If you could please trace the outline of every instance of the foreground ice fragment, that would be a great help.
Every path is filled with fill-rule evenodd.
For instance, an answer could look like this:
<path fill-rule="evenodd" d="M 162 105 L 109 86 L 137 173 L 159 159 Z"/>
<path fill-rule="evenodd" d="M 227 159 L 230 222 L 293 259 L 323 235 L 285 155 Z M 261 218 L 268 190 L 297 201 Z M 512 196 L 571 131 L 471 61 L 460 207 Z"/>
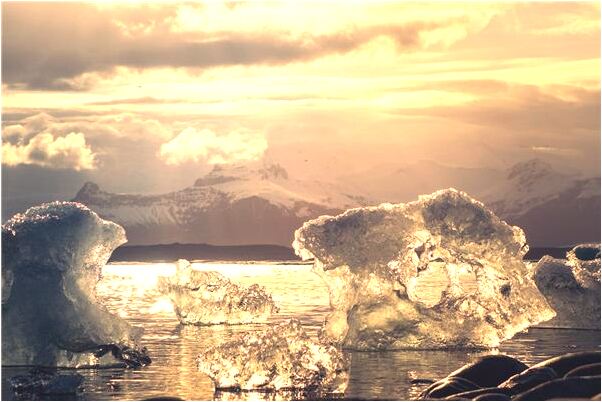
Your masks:
<path fill-rule="evenodd" d="M 383 204 L 379 206 L 353 209 L 335 217 L 325 216 L 309 221 L 296 231 L 293 246 L 297 254 L 304 259 L 315 258 L 314 271 L 323 278 L 329 288 L 332 312 L 328 317 L 321 335 L 324 340 L 355 349 L 366 350 L 421 348 L 493 347 L 529 326 L 552 318 L 555 314 L 530 278 L 522 258 L 528 249 L 523 231 L 502 221 L 482 204 L 460 191 L 449 189 L 420 197 L 418 201 L 405 204 Z"/>
<path fill-rule="evenodd" d="M 124 320 L 112 314 L 96 302 L 95 287 L 100 277 L 102 268 L 115 248 L 126 241 L 124 229 L 111 222 L 100 219 L 96 214 L 81 204 L 65 202 L 55 202 L 31 208 L 24 213 L 16 215 L 2 226 L 2 365 L 33 365 L 71 367 L 117 365 L 139 365 L 148 363 L 149 359 L 142 352 L 128 347 L 133 346 L 141 333 L 140 329 L 130 327 Z"/>
<path fill-rule="evenodd" d="M 591 329 L 600 329 L 601 310 L 600 264 L 599 245 L 580 245 L 567 253 L 567 260 L 553 258 L 549 256 L 543 256 L 533 268 L 532 277 L 552 308 L 556 311 L 556 317 L 544 324 L 547 326 Z"/>
<path fill-rule="evenodd" d="M 234 283 L 220 273 L 213 271 L 198 271 L 193 269 L 188 261 L 181 259 L 176 262 L 176 272 L 174 276 L 160 278 L 159 289 L 169 295 L 173 303 L 176 314 L 182 324 L 206 325 L 227 324 L 240 324 L 266 322 L 269 316 L 278 310 L 269 293 L 262 287 L 256 284 L 246 287 Z"/>
<path fill-rule="evenodd" d="M 41 396 L 60 395 L 65 396 L 69 395 L 73 396 L 80 391 L 84 377 L 78 374 L 60 374 L 53 370 L 34 368 L 24 375 L 20 375 L 10 378 L 9 383 L 18 400 L 39 400 Z"/>
<path fill-rule="evenodd" d="M 230 341 L 201 353 L 198 358 L 198 369 L 212 379 L 217 390 L 260 390 L 267 391 L 304 390 L 319 393 L 342 393 L 346 388 L 348 381 L 349 362 L 340 351 L 333 346 L 316 343 L 304 332 L 299 321 L 293 319 L 262 332 L 245 333 Z"/>

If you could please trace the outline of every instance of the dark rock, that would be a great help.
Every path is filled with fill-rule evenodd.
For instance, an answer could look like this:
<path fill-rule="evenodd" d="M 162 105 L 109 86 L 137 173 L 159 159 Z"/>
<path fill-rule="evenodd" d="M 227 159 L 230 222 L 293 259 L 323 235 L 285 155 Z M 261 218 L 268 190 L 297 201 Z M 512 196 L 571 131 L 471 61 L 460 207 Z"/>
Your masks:
<path fill-rule="evenodd" d="M 491 387 L 487 388 L 483 388 L 456 394 L 450 397 L 446 398 L 446 400 L 451 400 L 452 397 L 463 398 L 471 400 L 484 394 L 505 394 L 510 398 L 511 394 L 508 390 L 495 387 Z"/>
<path fill-rule="evenodd" d="M 539 385 L 532 389 L 515 396 L 512 400 L 518 400 L 539 401 L 559 398 L 563 400 L 571 400 L 577 398 L 590 398 L 600 393 L 601 387 L 600 376 L 591 376 L 589 377 L 576 377 L 556 379 Z"/>
<path fill-rule="evenodd" d="M 568 372 L 564 377 L 567 378 L 571 377 L 592 376 L 601 376 L 601 363 L 595 363 L 593 364 L 589 364 L 578 367 Z"/>
<path fill-rule="evenodd" d="M 432 384 L 436 382 L 435 380 L 431 379 L 415 378 L 417 379 L 413 379 L 409 382 L 412 384 Z"/>
<path fill-rule="evenodd" d="M 567 354 L 546 360 L 535 365 L 531 368 L 542 367 L 548 367 L 554 370 L 559 377 L 564 377 L 569 372 L 575 368 L 585 365 L 596 363 L 600 363 L 601 359 L 600 351 L 595 352 L 584 352 Z"/>
<path fill-rule="evenodd" d="M 479 388 L 479 386 L 469 380 L 459 377 L 452 377 L 450 376 L 433 384 L 421 394 L 422 398 L 432 399 L 433 398 L 439 399 L 468 391 L 474 390 Z"/>
<path fill-rule="evenodd" d="M 515 395 L 526 391 L 536 386 L 558 378 L 556 373 L 551 367 L 532 367 L 519 374 L 513 376 L 499 385 L 499 388 L 508 390 L 511 395 Z"/>
<path fill-rule="evenodd" d="M 511 357 L 503 355 L 492 355 L 482 357 L 473 363 L 468 364 L 450 374 L 449 377 L 460 377 L 470 381 L 476 384 L 480 387 L 494 387 L 514 375 L 522 372 L 528 368 L 525 364 Z"/>
<path fill-rule="evenodd" d="M 479 396 L 472 400 L 479 401 L 508 401 L 512 399 L 508 396 L 508 395 L 500 393 L 490 393 L 486 394 L 483 394 Z"/>
<path fill-rule="evenodd" d="M 481 388 L 488 388 L 496 386 L 510 377 L 523 371 L 529 368 L 525 364 L 511 357 L 503 355 L 490 355 L 482 357 L 477 360 L 462 367 L 453 372 L 447 377 L 433 384 L 421 393 L 421 398 L 442 398 L 461 393 Z"/>

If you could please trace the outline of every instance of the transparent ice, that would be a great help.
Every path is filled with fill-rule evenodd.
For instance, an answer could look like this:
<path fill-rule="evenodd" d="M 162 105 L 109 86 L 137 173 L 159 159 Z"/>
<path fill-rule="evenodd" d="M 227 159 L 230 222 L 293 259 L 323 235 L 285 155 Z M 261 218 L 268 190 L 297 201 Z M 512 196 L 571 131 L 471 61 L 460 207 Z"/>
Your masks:
<path fill-rule="evenodd" d="M 600 294 L 601 290 L 600 283 L 600 245 L 592 244 L 577 246 L 567 253 L 567 259 L 556 259 L 546 255 L 533 267 L 532 276 L 541 292 L 543 293 L 551 307 L 556 311 L 556 317 L 549 321 L 545 322 L 545 326 L 593 329 L 600 329 L 600 320 L 601 316 L 600 305 L 601 299 Z"/>
<path fill-rule="evenodd" d="M 255 390 L 270 391 L 303 390 L 319 393 L 343 393 L 347 387 L 349 376 L 349 361 L 338 349 L 331 345 L 326 345 L 315 342 L 305 333 L 299 321 L 292 319 L 262 332 L 243 333 L 236 338 L 219 346 L 211 348 L 198 356 L 198 369 L 212 379 L 217 390 Z"/>
<path fill-rule="evenodd" d="M 54 202 L 28 209 L 25 213 L 15 215 L 2 228 L 2 365 L 33 365 L 71 367 L 128 365 L 142 355 L 134 347 L 141 333 L 140 329 L 134 328 L 96 302 L 95 287 L 100 278 L 102 268 L 115 248 L 126 241 L 124 229 L 111 222 L 100 219 L 96 214 L 81 204 L 66 202 Z"/>
<path fill-rule="evenodd" d="M 338 216 L 324 216 L 307 222 L 296 231 L 293 246 L 297 254 L 304 259 L 315 258 L 314 271 L 321 276 L 329 288 L 332 311 L 322 330 L 321 337 L 325 341 L 360 350 L 449 348 L 464 347 L 493 347 L 528 327 L 553 317 L 554 313 L 531 279 L 522 258 L 528 249 L 523 231 L 502 221 L 482 204 L 460 191 L 449 189 L 420 197 L 418 201 L 405 204 L 382 204 L 378 206 L 352 209 Z"/>
<path fill-rule="evenodd" d="M 567 253 L 567 258 L 570 265 L 574 267 L 574 271 L 580 282 L 586 286 L 591 285 L 590 287 L 600 287 L 600 281 L 601 260 L 600 249 L 600 244 L 592 243 L 585 244 L 581 244 L 576 246 Z"/>
<path fill-rule="evenodd" d="M 240 324 L 266 322 L 270 315 L 279 311 L 270 294 L 262 287 L 256 284 L 247 287 L 234 283 L 220 273 L 213 271 L 202 271 L 194 270 L 188 261 L 181 259 L 176 262 L 176 271 L 174 276 L 160 278 L 159 289 L 170 297 L 179 320 L 183 324 L 205 325 L 228 324 Z"/>

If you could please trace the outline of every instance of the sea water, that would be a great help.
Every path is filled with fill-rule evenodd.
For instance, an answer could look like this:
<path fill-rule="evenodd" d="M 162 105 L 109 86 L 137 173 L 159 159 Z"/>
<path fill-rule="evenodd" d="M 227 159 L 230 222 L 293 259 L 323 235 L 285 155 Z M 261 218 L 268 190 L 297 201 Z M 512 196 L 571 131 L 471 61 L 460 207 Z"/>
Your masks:
<path fill-rule="evenodd" d="M 255 331 L 293 317 L 301 321 L 309 335 L 315 337 L 329 309 L 328 290 L 319 277 L 311 272 L 311 264 L 194 262 L 194 269 L 218 271 L 233 280 L 246 285 L 257 283 L 267 288 L 280 308 L 268 324 L 200 327 L 179 325 L 169 299 L 157 292 L 157 281 L 160 276 L 173 274 L 176 268 L 170 263 L 138 264 L 108 264 L 103 271 L 103 276 L 97 287 L 98 298 L 112 311 L 145 331 L 141 343 L 146 346 L 153 361 L 151 365 L 140 369 L 112 369 L 78 370 L 85 378 L 82 392 L 77 398 L 85 400 L 143 399 L 164 396 L 201 400 L 222 399 L 279 399 L 276 394 L 214 392 L 213 384 L 207 376 L 197 371 L 195 361 L 197 355 L 205 348 L 227 341 L 237 333 Z M 600 349 L 600 331 L 532 328 L 527 332 L 521 333 L 501 345 L 499 349 L 487 351 L 409 351 L 347 352 L 351 358 L 351 373 L 345 399 L 375 399 L 394 400 L 415 398 L 426 385 L 415 383 L 419 379 L 438 379 L 481 355 L 493 353 L 510 354 L 529 365 L 562 353 Z M 2 374 L 2 400 L 14 399 L 7 382 L 11 376 L 27 372 L 27 368 L 4 368 Z M 433 282 L 432 291 L 438 291 L 440 286 Z M 429 285 L 425 284 L 423 287 L 428 296 Z"/>

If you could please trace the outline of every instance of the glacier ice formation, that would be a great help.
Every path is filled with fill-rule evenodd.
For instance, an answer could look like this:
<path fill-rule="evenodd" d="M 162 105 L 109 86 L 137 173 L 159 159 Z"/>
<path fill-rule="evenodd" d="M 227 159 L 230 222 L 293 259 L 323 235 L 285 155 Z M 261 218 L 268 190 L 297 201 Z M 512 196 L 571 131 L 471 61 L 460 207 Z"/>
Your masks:
<path fill-rule="evenodd" d="M 539 289 L 546 298 L 551 307 L 556 311 L 556 317 L 549 321 L 545 322 L 545 326 L 591 329 L 600 329 L 601 308 L 600 266 L 600 246 L 595 244 L 578 245 L 567 253 L 567 259 L 556 259 L 549 256 L 543 256 L 533 268 L 531 275 Z"/>
<path fill-rule="evenodd" d="M 315 342 L 306 334 L 298 320 L 292 319 L 264 331 L 244 333 L 225 343 L 207 350 L 200 354 L 197 360 L 199 370 L 209 376 L 214 383 L 216 390 L 248 391 L 252 390 L 271 391 L 279 391 L 302 390 L 319 394 L 339 394 L 345 391 L 349 378 L 349 359 L 336 347 Z"/>
<path fill-rule="evenodd" d="M 81 204 L 70 202 L 54 202 L 30 208 L 25 213 L 15 215 L 2 228 L 2 365 L 33 365 L 53 367 L 118 366 L 136 366 L 151 363 L 144 350 L 135 349 L 136 342 L 141 334 L 141 329 L 135 328 L 96 302 L 95 287 L 100 277 L 102 268 L 115 248 L 126 241 L 124 229 L 116 224 L 101 219 L 92 211 Z"/>
<path fill-rule="evenodd" d="M 191 265 L 187 260 L 181 259 L 176 262 L 176 274 L 168 277 L 161 277 L 159 281 L 159 289 L 170 297 L 179 321 L 183 324 L 206 325 L 229 324 L 240 324 L 266 322 L 271 314 L 276 313 L 278 309 L 269 293 L 262 287 L 256 284 L 246 287 L 236 284 L 218 272 L 212 271 L 200 271 L 192 269 Z"/>
<path fill-rule="evenodd" d="M 352 209 L 338 216 L 323 216 L 307 222 L 296 231 L 293 246 L 297 254 L 304 259 L 314 258 L 314 272 L 321 276 L 329 288 L 331 311 L 320 334 L 322 340 L 358 350 L 403 349 L 472 348 L 493 347 L 529 326 L 552 318 L 554 313 L 531 279 L 522 258 L 528 249 L 523 231 L 502 221 L 482 204 L 461 191 L 449 189 L 419 197 L 418 201 L 403 204 L 382 204 L 378 206 Z"/>

